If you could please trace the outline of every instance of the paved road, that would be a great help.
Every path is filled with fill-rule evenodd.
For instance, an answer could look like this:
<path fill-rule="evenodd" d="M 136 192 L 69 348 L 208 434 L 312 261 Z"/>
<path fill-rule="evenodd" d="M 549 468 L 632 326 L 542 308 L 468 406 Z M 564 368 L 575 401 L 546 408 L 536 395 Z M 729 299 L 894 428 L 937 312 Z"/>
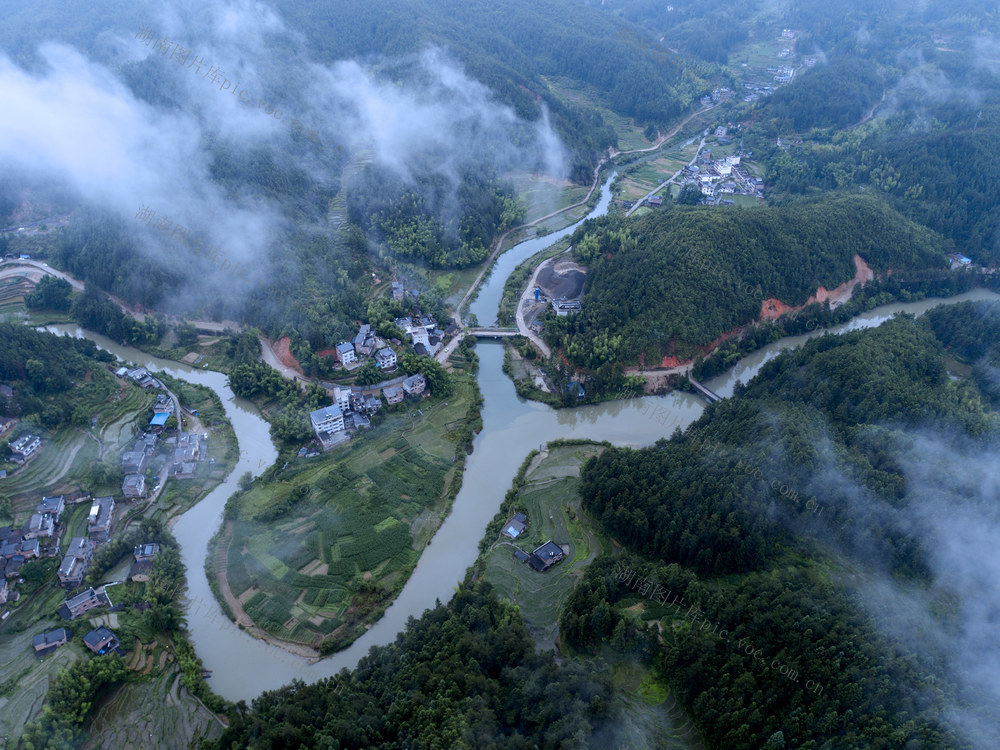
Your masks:
<path fill-rule="evenodd" d="M 525 306 L 531 304 L 531 298 L 536 285 L 537 277 L 542 267 L 546 263 L 542 263 L 537 265 L 532 275 L 526 288 L 521 297 L 517 306 L 515 317 L 517 326 L 520 334 L 530 339 L 546 358 L 551 357 L 551 350 L 540 337 L 535 334 L 527 325 L 524 316 L 524 312 Z"/>
<path fill-rule="evenodd" d="M 578 202 L 560 209 L 533 221 L 510 229 L 499 238 L 494 249 L 489 256 L 480 272 L 469 289 L 456 307 L 455 319 L 459 327 L 465 327 L 461 317 L 461 310 L 476 290 L 487 272 L 491 269 L 496 258 L 502 251 L 504 241 L 510 233 L 526 227 L 534 226 L 540 222 L 584 204 L 589 200 L 595 189 L 599 186 L 600 170 L 608 158 L 604 157 L 594 169 L 594 181 L 585 198 Z"/>
<path fill-rule="evenodd" d="M 676 172 L 667 180 L 662 182 L 645 196 L 634 204 L 632 208 L 627 211 L 626 217 L 630 215 L 640 208 L 647 199 L 652 196 L 664 187 L 674 182 L 679 175 L 683 172 L 683 168 Z M 703 136 L 694 156 L 687 166 L 692 166 L 697 159 L 701 151 L 704 147 L 705 141 L 707 136 Z"/>

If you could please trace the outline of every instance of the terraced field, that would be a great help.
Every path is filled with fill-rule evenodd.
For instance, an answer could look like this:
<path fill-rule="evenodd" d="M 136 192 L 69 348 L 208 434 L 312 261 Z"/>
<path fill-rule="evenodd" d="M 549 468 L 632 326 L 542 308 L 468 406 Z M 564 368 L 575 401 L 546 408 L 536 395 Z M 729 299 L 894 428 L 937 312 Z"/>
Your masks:
<path fill-rule="evenodd" d="M 54 679 L 59 669 L 67 667 L 76 660 L 85 658 L 81 641 L 71 642 L 41 659 L 35 656 L 31 643 L 33 634 L 61 626 L 57 622 L 45 619 L 38 622 L 28 630 L 0 639 L 0 662 L 3 666 L 0 676 L 0 736 L 13 737 L 19 736 L 24 725 L 40 711 L 51 679 Z"/>
<path fill-rule="evenodd" d="M 130 385 L 119 385 L 109 380 L 98 384 L 87 404 L 98 419 L 97 429 L 86 429 L 69 426 L 62 427 L 53 434 L 42 433 L 43 441 L 41 448 L 25 466 L 3 480 L 3 492 L 13 498 L 16 510 L 26 512 L 35 505 L 41 495 L 63 494 L 81 489 L 77 479 L 90 476 L 90 468 L 104 453 L 117 459 L 124 435 L 131 437 L 134 433 L 136 420 L 140 420 L 155 398 L 151 393 Z M 88 486 L 87 490 L 98 491 L 102 489 Z"/>
<path fill-rule="evenodd" d="M 179 670 L 168 666 L 161 674 L 145 681 L 126 683 L 101 701 L 94 709 L 86 729 L 88 737 L 86 748 L 163 748 L 185 750 L 202 739 L 214 740 L 220 736 L 224 728 L 219 719 L 181 685 Z"/>

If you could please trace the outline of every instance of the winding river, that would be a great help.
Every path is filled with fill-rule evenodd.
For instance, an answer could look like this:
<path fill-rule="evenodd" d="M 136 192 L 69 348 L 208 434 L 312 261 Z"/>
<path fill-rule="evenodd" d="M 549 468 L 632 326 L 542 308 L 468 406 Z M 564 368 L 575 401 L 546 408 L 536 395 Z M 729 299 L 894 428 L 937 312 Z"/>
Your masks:
<path fill-rule="evenodd" d="M 512 381 L 502 373 L 503 349 L 499 343 L 481 343 L 477 348 L 481 363 L 478 383 L 484 398 L 482 431 L 474 438 L 474 450 L 467 460 L 464 482 L 450 513 L 420 559 L 414 573 L 381 620 L 347 649 L 314 664 L 248 635 L 225 618 L 209 589 L 204 567 L 208 541 L 221 522 L 223 507 L 244 471 L 259 476 L 278 456 L 269 436 L 268 426 L 251 404 L 234 396 L 222 374 L 159 359 L 72 326 L 52 326 L 56 330 L 88 338 L 125 360 L 215 389 L 237 434 L 241 450 L 240 461 L 227 480 L 181 517 L 174 528 L 188 573 L 187 621 L 197 652 L 212 673 L 211 688 L 230 700 L 247 700 L 296 679 L 313 681 L 355 666 L 371 647 L 392 642 L 410 617 L 418 617 L 437 600 L 448 601 L 478 553 L 477 546 L 487 522 L 493 517 L 520 464 L 530 450 L 556 438 L 586 438 L 637 447 L 650 444 L 699 418 L 705 403 L 690 394 L 674 393 L 560 410 L 517 398 Z M 517 264 L 573 231 L 575 225 L 551 234 L 523 242 L 502 255 L 471 308 L 481 322 L 494 320 L 505 279 Z M 741 360 L 733 369 L 705 383 L 720 396 L 731 395 L 736 381 L 749 381 L 765 362 L 822 331 L 783 339 Z M 830 330 L 837 332 L 877 326 L 898 312 L 919 314 L 943 300 L 884 305 Z M 1000 299 L 1000 295 L 978 290 L 943 301 L 951 303 L 972 299 Z M 608 210 L 608 182 L 591 217 Z"/>

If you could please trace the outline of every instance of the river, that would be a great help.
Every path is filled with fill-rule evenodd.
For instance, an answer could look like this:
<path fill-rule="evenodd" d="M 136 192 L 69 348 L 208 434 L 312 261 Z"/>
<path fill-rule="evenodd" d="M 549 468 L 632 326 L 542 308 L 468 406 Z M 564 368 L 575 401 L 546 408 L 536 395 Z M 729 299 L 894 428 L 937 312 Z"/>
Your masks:
<path fill-rule="evenodd" d="M 314 664 L 246 634 L 225 618 L 210 591 L 204 569 L 208 540 L 219 527 L 225 502 L 236 489 L 236 479 L 248 470 L 258 476 L 277 456 L 265 423 L 252 405 L 234 396 L 224 375 L 158 359 L 72 326 L 49 327 L 89 338 L 125 360 L 212 388 L 219 394 L 240 441 L 241 461 L 225 482 L 182 516 L 174 528 L 187 570 L 189 591 L 186 612 L 192 639 L 206 668 L 213 671 L 210 683 L 214 691 L 231 700 L 250 700 L 264 690 L 277 688 L 295 678 L 311 682 L 355 666 L 371 647 L 392 642 L 409 617 L 417 617 L 437 600 L 447 602 L 476 556 L 483 529 L 495 514 L 520 464 L 530 450 L 556 438 L 586 438 L 635 447 L 648 445 L 697 419 L 704 412 L 704 402 L 698 397 L 680 392 L 559 410 L 517 397 L 511 380 L 502 373 L 503 349 L 499 343 L 481 343 L 477 348 L 480 358 L 479 386 L 484 397 L 482 431 L 474 438 L 474 449 L 467 461 L 463 485 L 446 520 L 423 553 L 408 583 L 380 621 L 349 648 Z M 741 360 L 732 370 L 705 382 L 718 395 L 729 396 L 737 380 L 748 381 L 767 360 L 821 332 L 783 339 Z M 569 228 L 545 237 L 527 241 L 504 254 L 474 305 L 496 305 L 507 274 L 521 261 L 573 230 Z M 943 301 L 936 299 L 882 306 L 831 330 L 839 332 L 877 326 L 899 311 L 918 314 Z M 1000 299 L 1000 295 L 978 290 L 945 300 L 951 303 L 972 299 Z M 604 195 L 594 212 L 607 209 Z"/>

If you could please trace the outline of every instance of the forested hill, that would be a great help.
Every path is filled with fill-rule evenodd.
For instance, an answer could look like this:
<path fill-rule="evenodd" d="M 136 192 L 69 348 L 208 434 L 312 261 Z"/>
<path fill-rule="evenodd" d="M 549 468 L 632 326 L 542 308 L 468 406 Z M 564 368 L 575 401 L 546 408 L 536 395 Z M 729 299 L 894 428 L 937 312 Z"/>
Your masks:
<path fill-rule="evenodd" d="M 539 655 L 515 605 L 499 602 L 487 583 L 461 588 L 448 605 L 429 610 L 418 620 L 411 619 L 393 644 L 373 648 L 349 677 L 340 676 L 309 685 L 298 682 L 255 698 L 249 712 L 243 703 L 217 747 L 225 748 L 508 748 L 519 750 L 618 746 L 614 738 L 595 739 L 595 730 L 609 720 L 611 689 L 607 675 L 592 674 L 573 666 L 558 667 L 551 652 Z"/>
<path fill-rule="evenodd" d="M 879 100 L 885 84 L 874 63 L 860 59 L 846 59 L 833 62 L 802 73 L 787 86 L 781 87 L 771 96 L 762 101 L 756 113 L 766 132 L 782 135 L 817 128 L 843 128 L 859 122 L 867 111 Z"/>
<path fill-rule="evenodd" d="M 899 317 L 873 330 L 818 338 L 769 362 L 741 393 L 714 406 L 684 434 L 642 450 L 608 449 L 585 466 L 581 491 L 585 508 L 636 557 L 628 563 L 700 613 L 710 629 L 674 625 L 673 635 L 652 648 L 652 660 L 662 666 L 712 748 L 777 748 L 966 747 L 944 727 L 950 701 L 970 700 L 967 710 L 977 713 L 990 699 L 965 693 L 960 670 L 948 673 L 959 646 L 946 632 L 961 635 L 961 602 L 919 615 L 918 633 L 895 640 L 879 632 L 876 606 L 865 609 L 861 595 L 871 581 L 904 581 L 902 588 L 949 587 L 949 598 L 969 595 L 941 564 L 934 531 L 939 513 L 928 514 L 928 504 L 950 506 L 955 513 L 973 512 L 979 487 L 961 466 L 933 472 L 933 488 L 914 478 L 914 467 L 936 454 L 987 452 L 998 436 L 997 417 L 980 397 L 980 377 L 955 382 L 947 377 L 939 331 L 961 355 L 995 357 L 1000 339 L 997 309 L 963 305 L 941 309 L 929 320 Z M 610 566 L 590 569 L 563 616 L 561 632 L 575 648 L 587 650 L 600 642 L 628 643 L 618 629 L 631 627 L 636 594 L 610 576 Z M 644 619 L 683 614 L 639 597 L 647 609 Z M 954 332 L 971 324 L 985 342 L 979 347 Z M 791 680 L 771 665 L 793 664 L 799 679 Z M 754 658 L 735 643 L 748 641 L 764 655 Z M 825 686 L 822 691 L 808 691 L 806 681 Z"/>
<path fill-rule="evenodd" d="M 582 314 L 546 320 L 546 334 L 551 344 L 564 347 L 574 365 L 595 369 L 608 362 L 634 363 L 644 351 L 647 364 L 673 353 L 684 359 L 695 355 L 695 347 L 709 344 L 725 332 L 759 318 L 763 299 L 775 298 L 789 305 L 802 305 L 821 285 L 831 290 L 856 274 L 852 258 L 857 253 L 878 273 L 893 269 L 944 268 L 945 258 L 935 234 L 901 216 L 881 201 L 860 195 L 844 195 L 780 206 L 739 209 L 668 207 L 628 223 L 610 217 L 588 222 L 572 236 L 576 255 L 588 268 Z"/>

